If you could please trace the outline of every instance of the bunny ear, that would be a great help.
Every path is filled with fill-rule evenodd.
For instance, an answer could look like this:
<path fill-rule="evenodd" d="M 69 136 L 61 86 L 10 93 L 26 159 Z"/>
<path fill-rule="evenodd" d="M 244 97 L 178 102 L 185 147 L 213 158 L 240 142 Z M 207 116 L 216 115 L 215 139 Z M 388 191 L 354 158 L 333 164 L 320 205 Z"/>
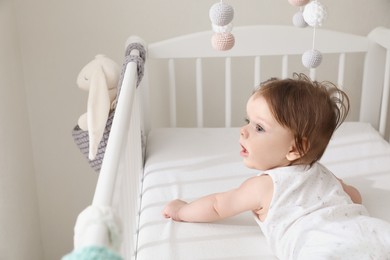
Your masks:
<path fill-rule="evenodd" d="M 110 108 L 110 100 L 108 91 L 106 75 L 104 73 L 102 66 L 98 65 L 96 71 L 92 75 L 90 82 L 90 86 L 88 99 L 87 110 L 87 119 L 89 138 L 89 159 L 91 160 L 95 159 L 98 149 L 99 144 L 102 138 L 107 120 Z"/>

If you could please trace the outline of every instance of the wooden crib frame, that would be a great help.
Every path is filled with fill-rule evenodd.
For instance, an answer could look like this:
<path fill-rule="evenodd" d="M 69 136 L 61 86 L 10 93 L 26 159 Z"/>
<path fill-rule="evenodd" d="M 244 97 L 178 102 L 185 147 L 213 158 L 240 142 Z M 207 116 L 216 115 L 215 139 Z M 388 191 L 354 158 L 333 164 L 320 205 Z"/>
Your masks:
<path fill-rule="evenodd" d="M 124 259 L 137 259 L 137 240 L 139 209 L 142 199 L 143 149 L 147 134 L 153 123 L 147 120 L 151 112 L 148 99 L 151 89 L 149 85 L 151 74 L 148 61 L 158 59 L 168 60 L 169 123 L 170 127 L 177 127 L 176 82 L 175 61 L 179 59 L 193 59 L 195 64 L 196 108 L 196 127 L 203 127 L 205 110 L 203 106 L 204 88 L 202 77 L 204 60 L 211 58 L 220 58 L 224 60 L 225 104 L 224 127 L 232 127 L 232 59 L 238 57 L 252 57 L 254 66 L 253 84 L 257 85 L 263 80 L 261 72 L 263 56 L 282 56 L 281 77 L 288 77 L 289 65 L 289 57 L 301 54 L 309 48 L 312 40 L 312 30 L 285 26 L 257 25 L 259 26 L 236 27 L 233 32 L 236 38 L 236 45 L 232 50 L 225 52 L 217 52 L 210 47 L 211 31 L 196 33 L 151 44 L 147 47 L 146 73 L 140 87 L 136 89 L 137 73 L 137 65 L 131 61 L 127 66 L 118 105 L 94 197 L 92 206 L 105 206 L 114 208 L 122 220 L 123 228 L 123 240 L 121 253 Z M 316 48 L 324 54 L 338 54 L 337 84 L 342 87 L 345 79 L 345 65 L 347 57 L 350 53 L 364 53 L 364 60 L 362 90 L 359 121 L 371 123 L 384 137 L 388 137 L 388 109 L 390 82 L 390 30 L 385 28 L 376 28 L 366 37 L 333 31 L 317 29 Z M 109 230 L 103 226 L 89 231 L 91 241 L 100 240 L 109 242 Z M 311 78 L 316 78 L 316 69 L 311 69 L 310 74 Z"/>

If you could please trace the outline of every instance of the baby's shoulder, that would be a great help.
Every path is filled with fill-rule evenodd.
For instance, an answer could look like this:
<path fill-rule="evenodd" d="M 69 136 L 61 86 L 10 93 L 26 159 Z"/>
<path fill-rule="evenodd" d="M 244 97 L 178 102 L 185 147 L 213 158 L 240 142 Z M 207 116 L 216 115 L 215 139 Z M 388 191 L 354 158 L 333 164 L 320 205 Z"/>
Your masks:
<path fill-rule="evenodd" d="M 248 190 L 251 190 L 259 192 L 266 192 L 270 190 L 273 190 L 273 181 L 271 177 L 267 174 L 262 174 L 250 178 L 246 180 L 242 183 L 241 188 Z"/>

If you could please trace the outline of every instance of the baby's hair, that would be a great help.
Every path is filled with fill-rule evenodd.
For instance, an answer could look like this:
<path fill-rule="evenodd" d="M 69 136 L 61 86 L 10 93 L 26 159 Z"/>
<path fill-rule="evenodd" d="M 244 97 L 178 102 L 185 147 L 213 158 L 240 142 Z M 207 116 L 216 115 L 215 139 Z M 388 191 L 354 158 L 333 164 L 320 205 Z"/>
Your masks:
<path fill-rule="evenodd" d="M 349 111 L 349 99 L 345 92 L 339 89 L 332 83 L 327 81 L 321 82 L 311 80 L 306 75 L 294 73 L 293 78 L 285 79 L 280 79 L 272 78 L 260 84 L 260 87 L 252 94 L 263 96 L 267 102 L 270 109 L 278 123 L 287 128 L 293 133 L 296 147 L 301 157 L 291 164 L 307 164 L 311 165 L 321 158 L 334 132 L 341 124 L 345 119 Z"/>

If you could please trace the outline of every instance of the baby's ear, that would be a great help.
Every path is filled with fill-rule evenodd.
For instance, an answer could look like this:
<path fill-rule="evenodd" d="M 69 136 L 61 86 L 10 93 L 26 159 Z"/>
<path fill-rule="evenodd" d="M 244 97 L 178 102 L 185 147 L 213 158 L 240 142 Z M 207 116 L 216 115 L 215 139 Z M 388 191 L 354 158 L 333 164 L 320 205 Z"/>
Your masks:
<path fill-rule="evenodd" d="M 301 154 L 297 148 L 295 141 L 293 141 L 289 151 L 286 156 L 287 160 L 288 160 L 291 162 L 292 162 L 300 158 L 305 155 L 308 150 L 309 147 L 307 138 L 303 138 L 302 142 L 304 150 L 304 153 Z"/>
<path fill-rule="evenodd" d="M 291 147 L 289 152 L 287 153 L 286 157 L 288 161 L 292 162 L 300 158 L 301 156 L 296 148 L 296 146 L 292 146 L 294 147 Z"/>

